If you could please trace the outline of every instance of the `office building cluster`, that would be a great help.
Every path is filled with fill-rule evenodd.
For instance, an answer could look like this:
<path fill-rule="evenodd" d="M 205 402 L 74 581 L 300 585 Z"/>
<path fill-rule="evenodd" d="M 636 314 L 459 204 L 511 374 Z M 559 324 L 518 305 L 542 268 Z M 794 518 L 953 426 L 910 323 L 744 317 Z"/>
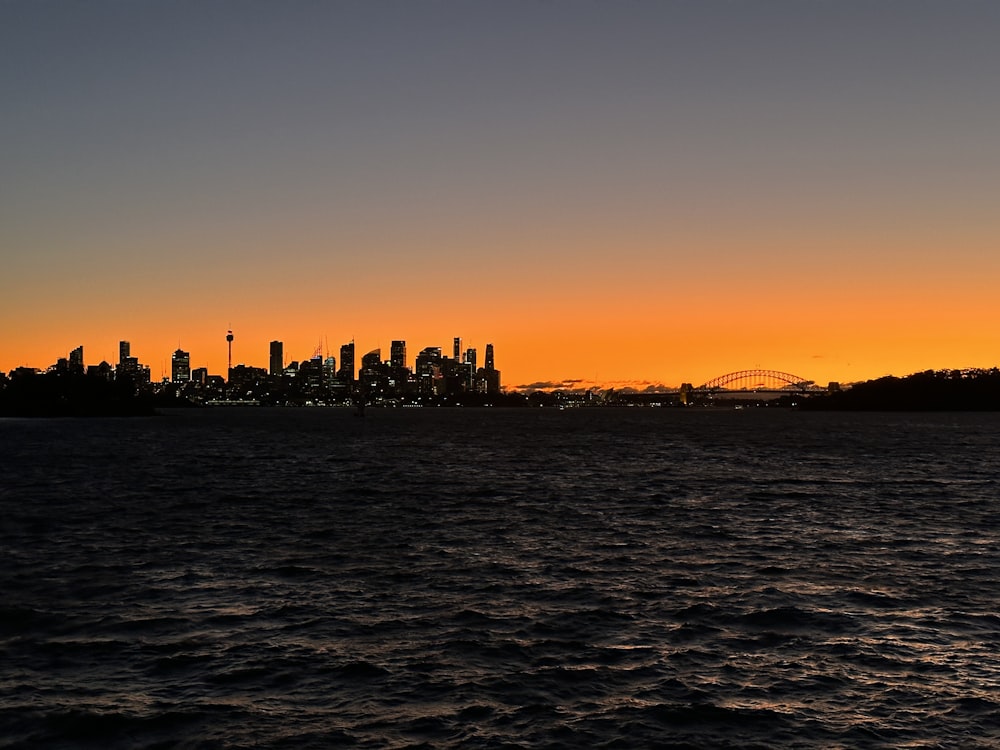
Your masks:
<path fill-rule="evenodd" d="M 390 399 L 411 399 L 415 397 L 437 397 L 473 393 L 494 394 L 500 392 L 500 371 L 495 368 L 493 344 L 486 344 L 484 363 L 478 367 L 478 354 L 475 348 L 462 349 L 461 338 L 454 338 L 451 356 L 444 354 L 441 347 L 426 347 L 417 354 L 411 368 L 407 354 L 406 340 L 391 341 L 388 358 L 384 358 L 380 347 L 372 350 L 357 359 L 354 341 L 341 345 L 339 353 L 339 368 L 337 358 L 328 354 L 324 358 L 319 347 L 310 359 L 285 364 L 282 341 L 270 341 L 268 370 L 240 365 L 230 369 L 229 382 L 231 394 L 252 398 L 264 383 L 280 382 L 295 387 L 297 391 L 322 399 L 342 400 L 361 397 L 371 402 Z"/>
<path fill-rule="evenodd" d="M 171 355 L 170 375 L 157 382 L 151 381 L 150 368 L 132 355 L 130 341 L 120 341 L 118 364 L 113 366 L 106 362 L 86 367 L 81 346 L 49 368 L 49 372 L 81 374 L 130 383 L 135 391 L 174 395 L 198 403 L 229 403 L 318 404 L 395 402 L 410 403 L 474 394 L 492 395 L 501 393 L 500 371 L 496 369 L 493 344 L 487 344 L 481 366 L 476 348 L 462 348 L 462 340 L 456 336 L 449 356 L 439 347 L 426 347 L 417 354 L 411 368 L 405 339 L 391 341 L 388 359 L 383 359 L 381 348 L 369 351 L 357 361 L 354 341 L 340 347 L 339 358 L 323 354 L 319 346 L 310 359 L 286 363 L 283 341 L 270 341 L 267 368 L 232 363 L 233 333 L 227 332 L 228 366 L 226 376 L 211 375 L 205 367 L 192 368 L 191 354 L 179 348 Z"/>

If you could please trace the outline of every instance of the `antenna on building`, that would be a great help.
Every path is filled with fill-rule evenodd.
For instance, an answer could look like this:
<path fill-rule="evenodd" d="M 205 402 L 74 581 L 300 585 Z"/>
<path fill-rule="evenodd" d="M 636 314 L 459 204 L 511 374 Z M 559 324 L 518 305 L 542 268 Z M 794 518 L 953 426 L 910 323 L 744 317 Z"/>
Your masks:
<path fill-rule="evenodd" d="M 233 331 L 230 326 L 226 338 L 228 345 L 228 367 L 227 380 L 231 379 L 232 371 L 232 343 L 234 339 Z"/>

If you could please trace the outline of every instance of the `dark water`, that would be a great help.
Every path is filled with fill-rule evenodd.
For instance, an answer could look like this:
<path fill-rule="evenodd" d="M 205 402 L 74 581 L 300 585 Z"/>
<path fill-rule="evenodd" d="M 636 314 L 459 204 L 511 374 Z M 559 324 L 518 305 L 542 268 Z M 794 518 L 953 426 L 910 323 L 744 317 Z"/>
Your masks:
<path fill-rule="evenodd" d="M 841 415 L 767 411 L 599 410 L 411 410 L 351 414 L 349 410 L 198 411 L 137 420 L 0 420 L 0 594 L 0 747 L 410 748 L 595 747 L 1000 748 L 1000 415 Z"/>

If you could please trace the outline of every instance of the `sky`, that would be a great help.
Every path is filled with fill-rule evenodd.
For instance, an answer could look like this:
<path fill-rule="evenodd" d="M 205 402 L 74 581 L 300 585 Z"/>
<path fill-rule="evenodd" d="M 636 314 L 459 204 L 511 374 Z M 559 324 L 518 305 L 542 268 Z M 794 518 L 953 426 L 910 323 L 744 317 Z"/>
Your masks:
<path fill-rule="evenodd" d="M 993 367 L 1000 357 L 1000 2 L 924 1 L 492 0 L 115 1 L 0 0 L 0 372 L 20 366 L 46 367 L 83 344 L 86 363 L 116 362 L 122 338 L 158 380 L 178 347 L 190 352 L 192 365 L 225 374 L 227 329 L 234 330 L 233 362 L 267 367 L 269 341 L 283 340 L 286 360 L 303 360 L 354 339 L 360 355 L 405 338 L 411 358 L 426 345 L 450 350 L 453 336 L 480 353 L 493 342 L 504 385 L 697 385 L 730 371 L 776 369 L 824 384 L 944 368 Z"/>

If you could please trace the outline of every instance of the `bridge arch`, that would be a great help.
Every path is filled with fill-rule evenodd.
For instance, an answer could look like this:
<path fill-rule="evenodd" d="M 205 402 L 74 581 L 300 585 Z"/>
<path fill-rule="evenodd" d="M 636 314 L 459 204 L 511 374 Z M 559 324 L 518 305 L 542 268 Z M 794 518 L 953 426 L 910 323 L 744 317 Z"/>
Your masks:
<path fill-rule="evenodd" d="M 767 369 L 752 369 L 732 372 L 721 375 L 699 386 L 696 390 L 714 391 L 719 390 L 774 390 L 805 391 L 814 387 L 814 383 L 799 376 L 785 372 Z"/>

